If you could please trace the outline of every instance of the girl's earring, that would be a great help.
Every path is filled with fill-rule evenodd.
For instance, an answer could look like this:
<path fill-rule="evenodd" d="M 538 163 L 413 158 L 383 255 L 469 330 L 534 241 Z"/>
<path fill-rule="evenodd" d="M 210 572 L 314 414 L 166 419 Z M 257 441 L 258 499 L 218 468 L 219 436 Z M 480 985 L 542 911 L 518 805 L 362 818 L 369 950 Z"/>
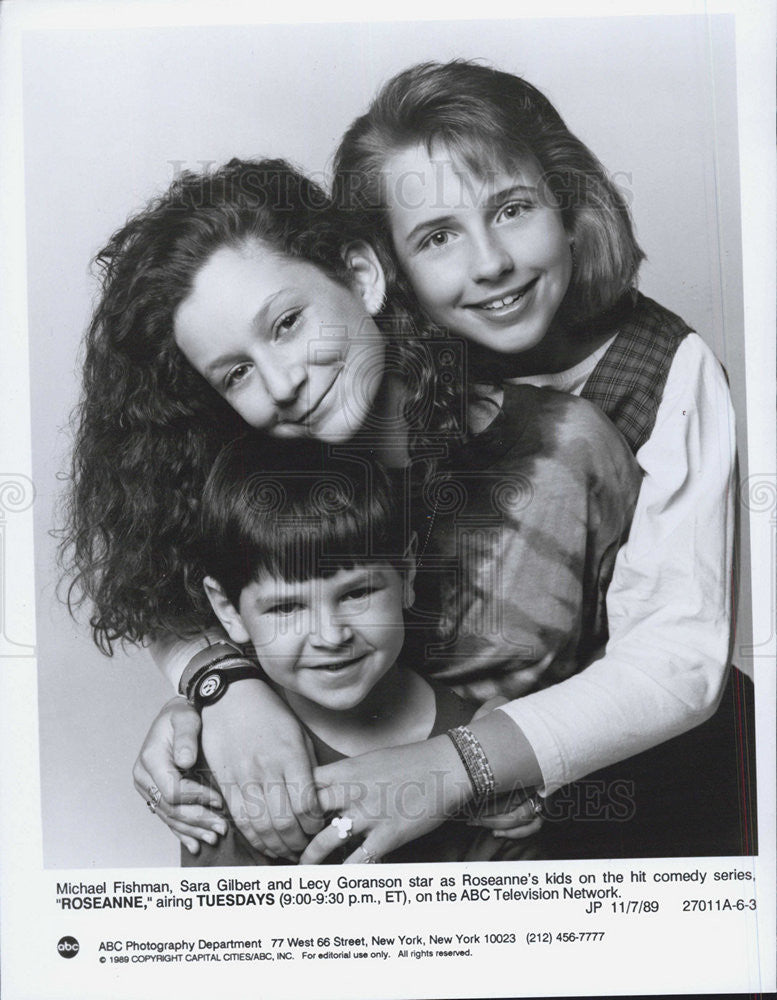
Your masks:
<path fill-rule="evenodd" d="M 576 264 L 576 251 L 575 242 L 572 238 L 569 242 L 572 270 L 574 271 Z"/>

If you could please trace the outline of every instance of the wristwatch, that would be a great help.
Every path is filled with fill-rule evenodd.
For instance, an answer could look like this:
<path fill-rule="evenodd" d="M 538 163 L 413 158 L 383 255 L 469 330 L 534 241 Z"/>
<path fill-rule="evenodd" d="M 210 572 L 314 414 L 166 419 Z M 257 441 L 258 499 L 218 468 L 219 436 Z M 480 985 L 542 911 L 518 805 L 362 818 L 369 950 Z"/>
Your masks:
<path fill-rule="evenodd" d="M 245 661 L 234 661 L 230 662 L 223 661 L 203 671 L 192 681 L 187 692 L 187 700 L 200 711 L 204 706 L 217 702 L 226 692 L 230 684 L 239 680 L 250 678 L 262 679 L 263 675 L 260 669 L 255 665 Z"/>

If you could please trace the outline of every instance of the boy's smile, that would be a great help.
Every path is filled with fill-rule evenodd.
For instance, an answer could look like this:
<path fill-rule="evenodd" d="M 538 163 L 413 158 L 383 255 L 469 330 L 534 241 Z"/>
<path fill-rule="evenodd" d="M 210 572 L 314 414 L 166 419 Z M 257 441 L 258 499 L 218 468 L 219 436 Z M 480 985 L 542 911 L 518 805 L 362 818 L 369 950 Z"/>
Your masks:
<path fill-rule="evenodd" d="M 495 352 L 512 354 L 531 351 L 540 345 L 551 327 L 569 286 L 572 269 L 570 239 L 563 226 L 561 212 L 551 198 L 535 165 L 527 161 L 513 173 L 491 169 L 481 177 L 454 161 L 442 146 L 430 155 L 423 144 L 394 153 L 384 169 L 392 237 L 397 257 L 424 311 L 436 323 Z M 540 353 L 545 354 L 550 345 L 544 344 Z"/>
<path fill-rule="evenodd" d="M 389 563 L 375 563 L 339 570 L 327 578 L 313 578 L 294 584 L 267 576 L 248 584 L 241 593 L 238 611 L 246 635 L 232 638 L 253 643 L 259 661 L 270 679 L 284 689 L 292 709 L 304 718 L 306 701 L 336 712 L 348 711 L 362 704 L 374 687 L 394 666 L 404 641 L 403 602 L 403 575 Z"/>

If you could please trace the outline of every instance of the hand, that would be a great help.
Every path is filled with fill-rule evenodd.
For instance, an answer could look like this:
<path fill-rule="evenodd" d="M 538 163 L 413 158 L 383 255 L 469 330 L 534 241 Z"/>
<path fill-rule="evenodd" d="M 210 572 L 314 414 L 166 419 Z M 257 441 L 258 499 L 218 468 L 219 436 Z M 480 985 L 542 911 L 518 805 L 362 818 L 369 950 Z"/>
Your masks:
<path fill-rule="evenodd" d="M 211 771 L 218 783 L 235 824 L 251 845 L 271 857 L 283 857 L 295 861 L 323 823 L 312 772 L 314 758 L 310 742 L 300 724 L 280 697 L 263 681 L 250 678 L 234 682 L 219 701 L 204 707 L 202 719 L 202 748 Z"/>
<path fill-rule="evenodd" d="M 218 836 L 227 832 L 226 818 L 217 811 L 223 809 L 223 800 L 216 790 L 198 781 L 181 776 L 195 764 L 197 758 L 200 716 L 182 697 L 175 697 L 165 705 L 152 724 L 133 768 L 134 785 L 147 804 L 158 798 L 154 810 L 193 855 L 199 852 L 199 839 L 215 845 Z"/>
<path fill-rule="evenodd" d="M 469 821 L 469 825 L 483 827 L 490 830 L 495 838 L 515 840 L 527 838 L 540 831 L 544 821 L 542 816 L 535 807 L 535 802 L 539 801 L 535 795 L 524 798 L 515 805 L 515 795 L 503 796 L 497 799 L 492 808 L 480 812 Z"/>
<path fill-rule="evenodd" d="M 421 742 L 368 753 L 316 768 L 314 773 L 319 792 L 319 802 L 325 811 L 349 818 L 352 822 L 351 836 L 364 837 L 363 845 L 355 848 L 345 863 L 357 863 L 372 859 L 377 860 L 401 846 L 433 830 L 464 805 L 472 793 L 471 785 L 453 744 L 446 735 Z M 318 864 L 343 842 L 336 827 L 328 825 L 312 840 L 300 858 L 300 864 Z"/>

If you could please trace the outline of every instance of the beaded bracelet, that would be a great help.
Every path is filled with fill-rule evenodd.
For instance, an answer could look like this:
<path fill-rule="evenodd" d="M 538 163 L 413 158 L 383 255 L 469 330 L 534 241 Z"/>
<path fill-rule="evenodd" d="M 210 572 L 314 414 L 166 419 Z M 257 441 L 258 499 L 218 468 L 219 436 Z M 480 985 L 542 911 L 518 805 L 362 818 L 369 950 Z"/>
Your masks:
<path fill-rule="evenodd" d="M 480 800 L 494 793 L 496 784 L 494 775 L 482 746 L 476 737 L 468 727 L 460 726 L 447 732 L 466 770 L 477 800 Z"/>

